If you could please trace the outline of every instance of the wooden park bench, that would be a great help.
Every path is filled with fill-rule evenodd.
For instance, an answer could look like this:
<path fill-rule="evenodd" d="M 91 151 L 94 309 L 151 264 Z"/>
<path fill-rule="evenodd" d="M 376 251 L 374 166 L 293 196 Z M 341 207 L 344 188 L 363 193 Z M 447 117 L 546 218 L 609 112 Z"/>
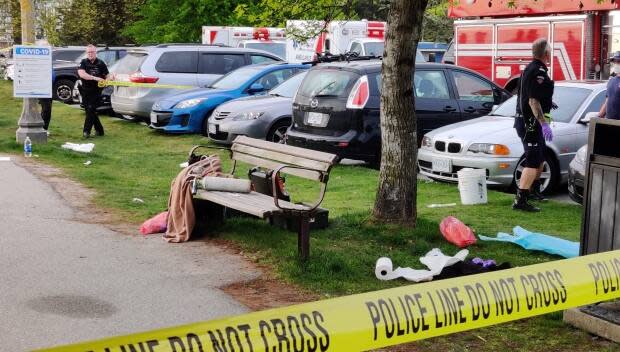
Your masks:
<path fill-rule="evenodd" d="M 243 193 L 216 191 L 207 191 L 193 187 L 194 193 L 194 198 L 206 201 L 263 219 L 268 219 L 278 215 L 291 216 L 298 224 L 298 251 L 301 258 L 305 261 L 309 255 L 309 239 L 310 221 L 314 216 L 315 212 L 323 200 L 331 168 L 339 160 L 336 155 L 247 137 L 239 136 L 234 141 L 230 149 L 233 163 L 231 174 L 234 173 L 237 161 L 246 163 L 261 168 L 271 179 L 271 195 L 264 194 L 254 191 Z M 278 198 L 277 181 L 279 173 L 292 175 L 319 182 L 321 187 L 318 199 L 315 203 L 309 205 L 289 202 Z"/>

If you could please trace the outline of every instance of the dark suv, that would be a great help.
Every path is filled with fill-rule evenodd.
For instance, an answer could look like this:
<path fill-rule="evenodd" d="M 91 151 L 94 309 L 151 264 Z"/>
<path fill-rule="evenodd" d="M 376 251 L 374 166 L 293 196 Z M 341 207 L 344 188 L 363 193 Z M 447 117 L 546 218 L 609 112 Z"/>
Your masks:
<path fill-rule="evenodd" d="M 287 133 L 287 144 L 334 153 L 341 157 L 377 163 L 380 158 L 380 115 L 381 61 L 376 60 L 366 61 L 357 61 L 319 64 L 309 71 L 299 89 L 293 103 L 293 122 Z M 495 105 L 505 101 L 511 94 L 475 72 L 458 66 L 429 63 L 417 63 L 413 82 L 415 87 L 418 143 L 422 140 L 422 136 L 429 131 L 449 124 L 477 117 L 489 113 Z"/>

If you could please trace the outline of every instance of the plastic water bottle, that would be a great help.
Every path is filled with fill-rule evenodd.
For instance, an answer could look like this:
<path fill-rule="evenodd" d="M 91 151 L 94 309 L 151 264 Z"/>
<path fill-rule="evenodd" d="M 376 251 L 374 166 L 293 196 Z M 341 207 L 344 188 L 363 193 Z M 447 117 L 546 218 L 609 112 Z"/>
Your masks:
<path fill-rule="evenodd" d="M 27 157 L 31 157 L 32 155 L 32 143 L 29 137 L 27 136 L 24 142 L 24 156 Z"/>

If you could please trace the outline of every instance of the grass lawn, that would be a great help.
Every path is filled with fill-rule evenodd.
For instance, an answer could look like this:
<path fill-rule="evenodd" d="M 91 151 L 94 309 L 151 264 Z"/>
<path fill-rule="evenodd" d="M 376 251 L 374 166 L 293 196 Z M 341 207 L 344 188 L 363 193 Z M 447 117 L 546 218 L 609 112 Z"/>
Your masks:
<path fill-rule="evenodd" d="M 396 265 L 421 268 L 418 258 L 436 246 L 447 254 L 453 254 L 459 249 L 443 240 L 437 225 L 446 215 L 454 215 L 481 234 L 494 235 L 499 231 L 509 232 L 516 225 L 575 241 L 579 239 L 581 207 L 553 202 L 542 205 L 543 213 L 533 215 L 510 211 L 512 195 L 490 190 L 488 205 L 444 208 L 426 208 L 431 203 L 459 203 L 458 189 L 453 185 L 420 182 L 418 189 L 418 226 L 414 229 L 374 224 L 369 221 L 379 172 L 360 166 L 338 166 L 332 171 L 323 207 L 330 210 L 330 225 L 328 229 L 313 231 L 311 235 L 311 258 L 305 266 L 297 261 L 296 235 L 270 226 L 257 220 L 242 218 L 230 221 L 209 236 L 232 241 L 256 261 L 271 266 L 278 277 L 328 297 L 381 289 L 408 284 L 402 281 L 380 282 L 374 276 L 374 263 L 379 256 L 389 256 Z M 165 136 L 140 125 L 105 116 L 100 117 L 107 132 L 105 137 L 87 140 L 96 144 L 93 153 L 81 154 L 59 148 L 66 141 L 82 143 L 83 111 L 55 102 L 53 108 L 49 142 L 45 145 L 33 145 L 33 154 L 38 155 L 38 161 L 61 168 L 72 178 L 93 189 L 97 195 L 95 201 L 97 205 L 108 209 L 125 221 L 138 223 L 166 208 L 170 182 L 180 170 L 178 164 L 185 161 L 192 145 L 209 143 L 199 135 Z M 510 349 L 514 351 L 603 351 L 620 350 L 617 345 L 594 339 L 590 335 L 563 324 L 561 312 L 464 333 L 422 341 L 415 345 L 417 350 L 466 351 L 493 351 Z M 16 125 L 21 112 L 21 100 L 13 99 L 11 82 L 1 81 L 0 86 L 0 152 L 20 154 L 23 146 L 15 144 Z M 507 243 L 479 242 L 470 247 L 470 257 L 494 258 L 498 262 L 509 261 L 514 267 L 559 259 L 545 254 L 529 252 Z M 288 178 L 287 183 L 290 192 L 308 201 L 317 189 L 313 185 Z M 134 203 L 132 198 L 141 198 L 145 203 Z M 93 162 L 88 167 L 83 164 L 87 159 Z M 242 166 L 241 173 L 248 171 Z"/>

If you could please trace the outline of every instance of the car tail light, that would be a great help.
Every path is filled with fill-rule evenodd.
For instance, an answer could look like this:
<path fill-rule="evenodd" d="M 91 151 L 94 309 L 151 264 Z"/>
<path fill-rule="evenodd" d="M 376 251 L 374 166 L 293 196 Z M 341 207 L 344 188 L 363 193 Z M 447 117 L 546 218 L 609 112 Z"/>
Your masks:
<path fill-rule="evenodd" d="M 157 77 L 146 76 L 139 71 L 138 71 L 129 76 L 129 80 L 130 82 L 139 83 L 155 83 L 157 82 L 159 78 Z"/>
<path fill-rule="evenodd" d="M 347 101 L 346 108 L 351 109 L 363 109 L 368 101 L 369 95 L 369 86 L 368 79 L 366 75 L 359 78 L 352 89 Z"/>

